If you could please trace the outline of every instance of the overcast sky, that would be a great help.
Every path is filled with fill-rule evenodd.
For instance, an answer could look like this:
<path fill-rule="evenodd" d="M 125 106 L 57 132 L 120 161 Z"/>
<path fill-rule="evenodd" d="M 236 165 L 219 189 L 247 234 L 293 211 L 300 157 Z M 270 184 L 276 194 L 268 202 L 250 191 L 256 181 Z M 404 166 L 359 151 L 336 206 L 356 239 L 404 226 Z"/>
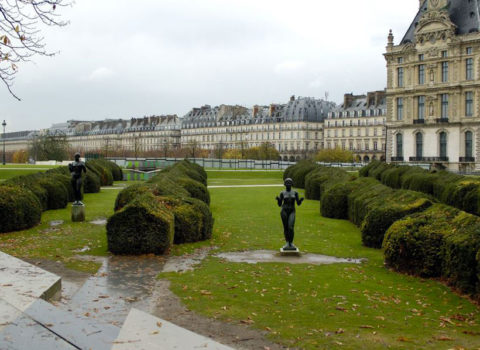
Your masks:
<path fill-rule="evenodd" d="M 60 53 L 52 58 L 35 57 L 34 62 L 21 66 L 13 88 L 23 101 L 14 100 L 4 88 L 0 86 L 0 120 L 6 119 L 8 131 L 40 129 L 72 119 L 91 120 L 138 117 L 147 115 L 176 114 L 183 116 L 193 107 L 204 105 L 239 104 L 251 107 L 256 104 L 285 103 L 291 95 L 323 98 L 328 91 L 330 100 L 340 103 L 345 92 L 359 93 L 386 88 L 386 74 L 384 54 L 389 29 L 393 29 L 396 44 L 400 41 L 418 10 L 418 0 L 346 0 L 340 1 L 301 0 L 76 0 L 76 5 L 63 11 L 63 17 L 71 22 L 68 27 L 44 30 L 48 50 Z"/>

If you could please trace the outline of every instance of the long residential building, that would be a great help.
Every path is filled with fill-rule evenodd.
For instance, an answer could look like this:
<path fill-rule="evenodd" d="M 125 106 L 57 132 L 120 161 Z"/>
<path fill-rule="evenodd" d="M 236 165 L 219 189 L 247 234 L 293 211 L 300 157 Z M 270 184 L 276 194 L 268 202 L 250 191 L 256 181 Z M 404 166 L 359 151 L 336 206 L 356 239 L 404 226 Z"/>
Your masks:
<path fill-rule="evenodd" d="M 425 163 L 462 171 L 480 170 L 480 19 L 479 14 L 480 0 L 425 0 L 420 2 L 420 7 L 408 30 L 399 44 L 395 46 L 393 32 L 389 34 L 385 58 L 387 62 L 387 121 L 388 129 L 387 162 Z"/>
<path fill-rule="evenodd" d="M 386 108 L 385 91 L 376 91 L 361 95 L 345 94 L 344 99 L 344 103 L 329 112 L 328 117 L 325 121 L 324 130 L 325 148 L 330 149 L 339 148 L 352 151 L 355 155 L 356 162 L 368 162 L 372 160 L 385 160 L 386 132 Z"/>
<path fill-rule="evenodd" d="M 329 112 L 335 107 L 334 103 L 312 98 L 295 98 L 293 95 L 287 104 L 272 104 L 268 106 L 254 106 L 251 110 L 241 106 L 229 106 L 223 105 L 216 107 L 204 106 L 200 108 L 195 108 L 184 117 L 182 122 L 181 139 L 184 146 L 195 143 L 201 148 L 212 150 L 220 148 L 225 149 L 241 149 L 257 147 L 266 142 L 271 143 L 279 152 L 283 160 L 298 160 L 305 157 L 309 153 L 317 151 L 323 148 L 323 123 Z"/>

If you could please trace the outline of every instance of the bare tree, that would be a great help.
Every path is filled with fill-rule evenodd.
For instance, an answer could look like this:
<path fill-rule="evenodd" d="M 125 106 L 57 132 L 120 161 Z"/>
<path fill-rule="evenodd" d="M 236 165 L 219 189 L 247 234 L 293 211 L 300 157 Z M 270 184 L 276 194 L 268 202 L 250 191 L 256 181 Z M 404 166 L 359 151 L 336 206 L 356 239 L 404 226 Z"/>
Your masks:
<path fill-rule="evenodd" d="M 68 23 L 61 20 L 60 16 L 57 12 L 60 7 L 70 6 L 74 0 L 2 0 L 0 3 L 0 79 L 6 86 L 9 92 L 18 100 L 20 100 L 12 90 L 12 85 L 20 63 L 28 61 L 33 57 L 37 55 L 44 56 L 53 56 L 54 54 L 47 51 L 45 47 L 44 39 L 39 28 L 43 25 L 48 26 L 56 26 L 60 27 L 64 26 Z"/>

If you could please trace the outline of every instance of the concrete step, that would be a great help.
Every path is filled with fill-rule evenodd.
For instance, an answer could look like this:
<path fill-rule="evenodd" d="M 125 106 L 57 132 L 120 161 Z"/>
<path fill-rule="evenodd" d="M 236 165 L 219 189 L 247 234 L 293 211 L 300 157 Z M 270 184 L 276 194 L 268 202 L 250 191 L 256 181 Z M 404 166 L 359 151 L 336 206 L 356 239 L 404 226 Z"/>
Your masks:
<path fill-rule="evenodd" d="M 22 350 L 35 348 L 37 350 L 72 350 L 77 348 L 29 317 L 20 311 L 4 301 L 0 299 L 0 349 L 5 350 Z"/>
<path fill-rule="evenodd" d="M 131 310 L 122 328 L 118 337 L 114 343 L 112 350 L 129 350 L 133 349 L 138 350 L 187 350 L 196 349 L 219 350 L 234 350 L 229 347 L 216 342 L 206 337 L 194 333 L 190 331 L 136 309 Z"/>
<path fill-rule="evenodd" d="M 52 298 L 61 291 L 61 281 L 60 277 L 0 251 L 0 298 L 20 311 L 27 309 L 33 302 L 40 298 L 47 300 Z"/>

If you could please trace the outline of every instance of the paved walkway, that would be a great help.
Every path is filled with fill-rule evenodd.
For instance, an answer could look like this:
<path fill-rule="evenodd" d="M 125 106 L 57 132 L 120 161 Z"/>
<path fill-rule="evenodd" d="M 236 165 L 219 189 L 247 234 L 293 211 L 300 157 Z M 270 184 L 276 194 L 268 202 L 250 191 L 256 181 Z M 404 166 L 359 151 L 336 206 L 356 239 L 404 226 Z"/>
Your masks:
<path fill-rule="evenodd" d="M 264 185 L 221 185 L 215 186 L 217 185 L 212 186 L 208 186 L 209 189 L 222 188 L 249 188 L 268 187 L 282 187 L 285 185 L 281 184 L 266 184 Z"/>

